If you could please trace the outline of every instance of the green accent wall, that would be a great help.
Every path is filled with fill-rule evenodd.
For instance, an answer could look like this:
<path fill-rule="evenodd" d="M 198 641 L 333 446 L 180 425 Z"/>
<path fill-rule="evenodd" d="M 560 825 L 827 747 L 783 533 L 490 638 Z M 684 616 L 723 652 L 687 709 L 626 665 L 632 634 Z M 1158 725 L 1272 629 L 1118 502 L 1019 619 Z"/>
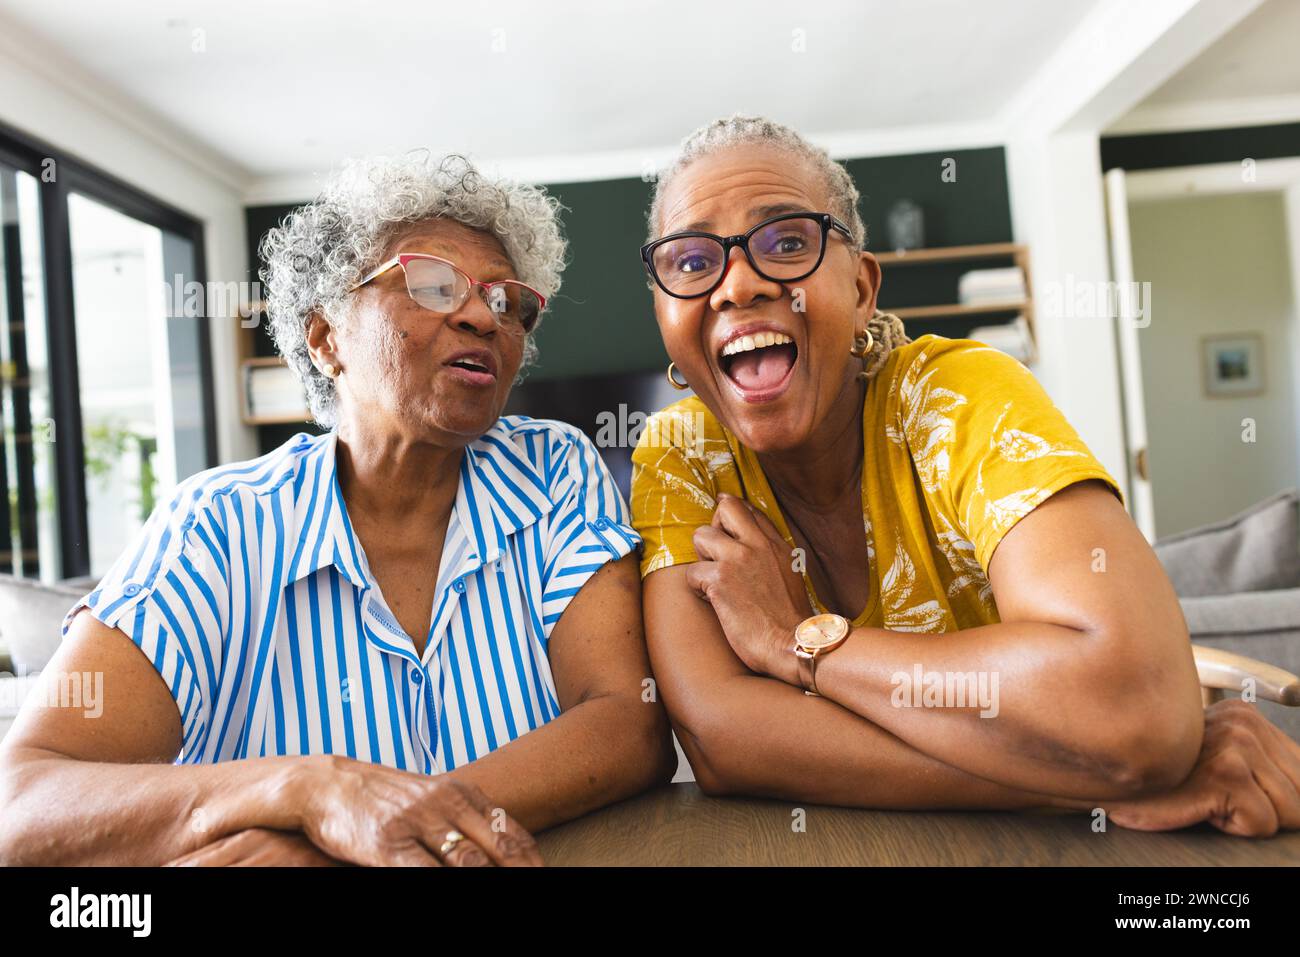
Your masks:
<path fill-rule="evenodd" d="M 1300 122 L 1262 126 L 1104 137 L 1100 143 L 1102 169 L 1122 168 L 1129 171 L 1190 165 L 1236 162 L 1248 157 L 1256 160 L 1300 156 Z"/>
<path fill-rule="evenodd" d="M 646 214 L 653 185 L 638 178 L 551 185 L 547 187 L 566 207 L 562 215 L 569 242 L 569 260 L 559 294 L 552 301 L 536 336 L 540 357 L 528 374 L 530 380 L 541 381 L 575 376 L 639 371 L 666 367 L 668 361 L 655 324 L 652 299 L 638 249 L 646 240 Z"/>

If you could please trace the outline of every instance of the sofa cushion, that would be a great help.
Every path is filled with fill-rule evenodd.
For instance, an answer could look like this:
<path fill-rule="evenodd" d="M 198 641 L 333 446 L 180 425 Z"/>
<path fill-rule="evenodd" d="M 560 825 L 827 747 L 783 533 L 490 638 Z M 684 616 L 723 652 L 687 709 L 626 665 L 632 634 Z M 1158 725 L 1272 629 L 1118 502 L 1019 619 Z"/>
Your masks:
<path fill-rule="evenodd" d="M 1246 637 L 1265 634 L 1290 634 L 1296 637 L 1294 664 L 1300 668 L 1300 587 L 1258 592 L 1244 592 L 1239 594 L 1180 598 L 1180 603 L 1193 640 L 1203 635 Z M 1289 667 L 1281 662 L 1271 662 L 1280 666 Z"/>
<path fill-rule="evenodd" d="M 39 671 L 52 657 L 60 642 L 62 620 L 71 607 L 86 594 L 86 589 L 64 585 L 47 585 L 28 579 L 0 574 L 0 641 L 6 645 L 16 674 L 21 675 Z"/>
<path fill-rule="evenodd" d="M 1179 599 L 1193 643 L 1239 654 L 1280 667 L 1294 674 L 1300 674 L 1300 588 L 1220 596 L 1207 596 Z M 1257 702 L 1262 714 L 1294 740 L 1300 742 L 1300 709 L 1262 700 Z"/>
<path fill-rule="evenodd" d="M 1156 542 L 1154 549 L 1180 597 L 1219 595 L 1300 587 L 1300 492 L 1289 488 L 1228 519 L 1167 537 Z"/>

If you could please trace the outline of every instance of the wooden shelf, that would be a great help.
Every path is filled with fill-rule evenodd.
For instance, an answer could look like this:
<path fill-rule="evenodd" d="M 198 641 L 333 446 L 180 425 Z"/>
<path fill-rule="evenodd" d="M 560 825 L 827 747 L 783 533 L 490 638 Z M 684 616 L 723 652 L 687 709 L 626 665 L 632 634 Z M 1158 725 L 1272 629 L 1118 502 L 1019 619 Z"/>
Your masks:
<path fill-rule="evenodd" d="M 1017 312 L 1027 314 L 1031 311 L 1031 304 L 1026 300 L 973 304 L 948 304 L 931 306 L 905 307 L 889 310 L 903 320 L 914 319 L 930 319 L 959 318 L 1010 312 Z"/>
<path fill-rule="evenodd" d="M 883 309 L 896 315 L 904 321 L 955 320 L 1009 313 L 1016 313 L 1024 316 L 1029 328 L 1030 340 L 1030 363 L 1037 361 L 1037 340 L 1032 297 L 1028 246 L 1013 242 L 995 243 L 883 252 L 874 255 L 883 269 L 961 263 L 975 263 L 986 260 L 1011 259 L 1024 275 L 1025 298 L 1007 301 L 972 303 L 948 303 Z"/>
<path fill-rule="evenodd" d="M 916 265 L 998 258 L 1027 256 L 1027 246 L 1015 243 L 994 243 L 986 244 L 931 248 L 877 253 L 875 257 L 882 266 L 907 265 Z"/>

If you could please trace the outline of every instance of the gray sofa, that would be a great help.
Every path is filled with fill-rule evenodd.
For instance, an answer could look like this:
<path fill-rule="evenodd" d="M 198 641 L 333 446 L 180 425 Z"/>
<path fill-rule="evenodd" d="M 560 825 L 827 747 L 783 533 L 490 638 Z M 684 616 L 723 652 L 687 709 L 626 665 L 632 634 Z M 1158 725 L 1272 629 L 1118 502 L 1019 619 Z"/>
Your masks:
<path fill-rule="evenodd" d="M 39 672 L 53 655 L 60 641 L 62 620 L 70 608 L 94 586 L 93 580 L 49 585 L 7 575 L 0 575 L 0 739 L 12 724 L 25 690 L 30 688 L 31 682 L 15 676 L 27 676 Z"/>
<path fill-rule="evenodd" d="M 1160 539 L 1153 546 L 1177 592 L 1194 643 L 1251 657 L 1300 675 L 1300 492 L 1293 488 L 1281 492 L 1228 519 Z M 1300 740 L 1300 709 L 1260 700 L 1260 710 L 1294 739 Z"/>

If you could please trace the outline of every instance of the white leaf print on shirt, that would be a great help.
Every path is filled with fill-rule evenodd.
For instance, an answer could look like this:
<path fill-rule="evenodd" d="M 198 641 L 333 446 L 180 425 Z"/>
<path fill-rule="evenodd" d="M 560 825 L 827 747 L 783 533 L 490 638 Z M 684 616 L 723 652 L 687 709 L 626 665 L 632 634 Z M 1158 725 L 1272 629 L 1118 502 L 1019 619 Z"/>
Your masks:
<path fill-rule="evenodd" d="M 895 551 L 893 560 L 882 579 L 882 600 L 884 607 L 883 627 L 889 630 L 912 632 L 942 632 L 946 630 L 946 614 L 938 601 L 933 599 L 908 606 L 916 583 L 915 565 L 905 549 L 898 547 Z M 900 536 L 895 530 L 894 540 L 899 542 Z"/>
<path fill-rule="evenodd" d="M 1073 457 L 1088 457 L 1085 452 L 1064 446 L 1056 446 L 1038 435 L 1016 428 L 1003 428 L 1002 424 L 1011 413 L 1013 405 L 1011 400 L 1004 404 L 1003 408 L 990 433 L 990 448 L 996 448 L 1004 460 L 1014 462 L 1026 462 L 1050 456 Z"/>
<path fill-rule="evenodd" d="M 956 575 L 946 590 L 950 598 L 967 588 L 990 613 L 993 609 L 993 594 L 991 584 L 977 558 L 974 544 L 961 532 L 954 527 L 946 515 L 939 512 L 937 538 L 947 560 Z"/>
<path fill-rule="evenodd" d="M 875 558 L 874 535 L 870 518 L 864 509 L 864 532 L 866 539 L 868 564 L 870 568 L 875 565 Z"/>
<path fill-rule="evenodd" d="M 660 544 L 656 549 L 648 561 L 646 566 L 645 575 L 663 568 L 671 567 L 674 563 L 674 559 L 670 549 L 667 544 Z"/>
<path fill-rule="evenodd" d="M 1034 509 L 1047 495 L 1048 489 L 1034 486 L 1010 494 L 995 500 L 986 502 L 984 515 L 986 520 L 991 521 L 998 530 L 1005 530 Z"/>
<path fill-rule="evenodd" d="M 954 411 L 969 401 L 964 395 L 942 386 L 932 384 L 931 380 L 940 369 L 935 368 L 922 372 L 925 356 L 923 351 L 908 369 L 900 386 L 901 420 L 896 427 L 887 427 L 887 436 L 899 445 L 905 442 L 910 451 L 922 486 L 931 494 L 939 494 L 947 482 L 949 471 L 949 451 L 955 432 Z"/>
<path fill-rule="evenodd" d="M 1088 453 L 1068 445 L 1055 445 L 1040 436 L 1022 429 L 1002 426 L 1010 418 L 1014 422 L 1014 402 L 1006 401 L 990 432 L 988 447 L 1000 460 L 1020 464 L 1048 457 L 1088 457 Z M 1005 531 L 1030 512 L 1048 496 L 1048 490 L 1035 484 L 991 499 L 985 485 L 983 468 L 987 460 L 983 459 L 977 465 L 974 491 L 969 500 L 963 521 L 967 528 L 971 527 L 971 514 L 978 514 L 976 502 L 983 502 L 983 519 L 991 521 L 997 532 Z"/>

